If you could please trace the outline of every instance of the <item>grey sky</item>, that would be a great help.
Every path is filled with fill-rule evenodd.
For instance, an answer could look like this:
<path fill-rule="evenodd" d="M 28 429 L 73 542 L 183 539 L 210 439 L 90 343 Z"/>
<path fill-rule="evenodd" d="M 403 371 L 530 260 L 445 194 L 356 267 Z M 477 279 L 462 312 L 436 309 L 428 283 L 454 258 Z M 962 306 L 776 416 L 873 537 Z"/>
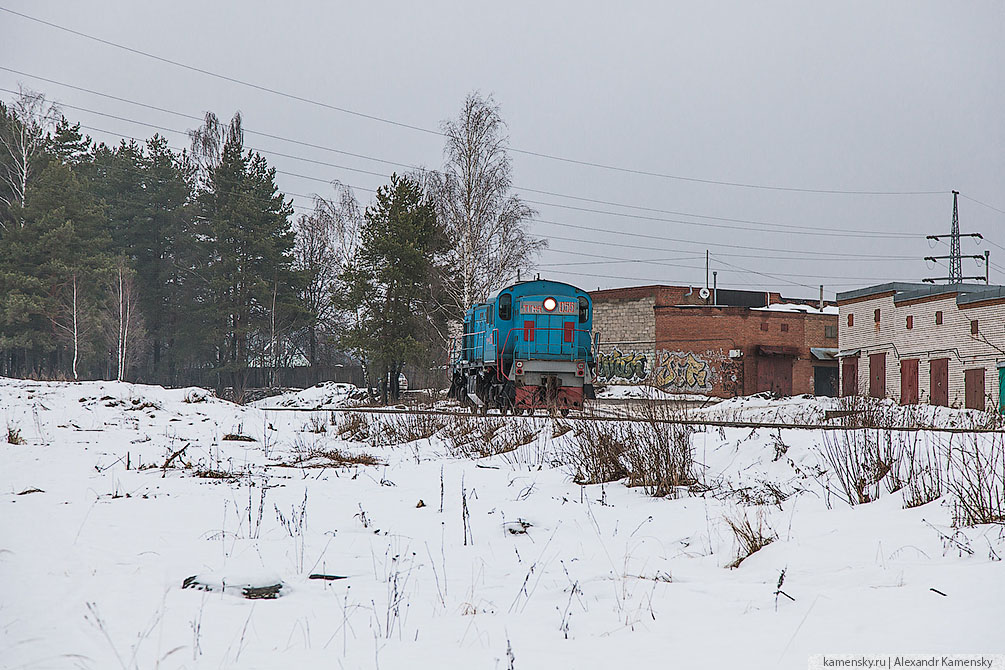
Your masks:
<path fill-rule="evenodd" d="M 803 189 L 866 191 L 944 191 L 937 195 L 850 195 L 742 188 L 623 173 L 513 153 L 515 183 L 521 187 L 667 211 L 806 227 L 825 235 L 767 232 L 763 226 L 618 207 L 520 191 L 527 200 L 621 213 L 617 216 L 540 204 L 532 230 L 551 244 L 540 260 L 542 274 L 590 289 L 656 282 L 704 282 L 704 251 L 710 249 L 721 287 L 781 289 L 786 295 L 815 296 L 818 283 L 832 292 L 889 280 L 913 281 L 946 274 L 946 266 L 930 267 L 921 257 L 949 253 L 946 244 L 931 248 L 923 235 L 950 230 L 953 189 L 1005 211 L 1005 5 L 999 2 L 693 3 L 475 3 L 176 2 L 0 0 L 4 7 L 201 68 L 349 109 L 431 129 L 457 112 L 467 91 L 494 95 L 508 124 L 512 148 L 683 177 Z M 401 163 L 440 167 L 443 138 L 322 108 L 207 77 L 0 12 L 0 66 L 197 116 L 209 108 L 225 118 L 240 109 L 247 128 Z M 386 179 L 276 156 L 270 150 L 385 174 L 394 167 L 248 135 L 279 170 L 373 189 Z M 11 89 L 21 82 L 63 103 L 183 130 L 196 124 L 177 117 L 0 71 L 0 87 Z M 988 240 L 981 247 L 964 240 L 964 253 L 992 252 L 992 282 L 1005 282 L 1005 215 L 961 197 L 961 228 L 982 231 Z M 121 136 L 149 137 L 155 130 L 66 108 L 67 117 Z M 327 193 L 321 182 L 280 174 L 280 186 L 293 194 Z M 983 274 L 983 265 L 964 260 L 964 274 Z M 544 221 L 609 230 L 605 233 L 555 225 Z M 657 261 L 599 264 L 612 258 Z M 834 257 L 820 254 L 873 255 L 889 258 Z M 880 239 L 852 231 L 906 236 Z M 111 141 L 114 135 L 89 131 L 98 140 Z M 165 133 L 179 147 L 186 139 Z"/>

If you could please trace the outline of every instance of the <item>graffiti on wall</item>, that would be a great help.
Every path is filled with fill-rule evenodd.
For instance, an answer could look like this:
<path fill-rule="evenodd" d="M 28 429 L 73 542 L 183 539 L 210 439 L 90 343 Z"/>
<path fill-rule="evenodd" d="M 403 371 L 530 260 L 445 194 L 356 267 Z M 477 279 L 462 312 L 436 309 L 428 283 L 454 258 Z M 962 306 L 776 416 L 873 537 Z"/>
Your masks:
<path fill-rule="evenodd" d="M 597 376 L 603 379 L 633 381 L 644 381 L 648 376 L 646 355 L 638 352 L 622 353 L 619 349 L 606 353 L 597 353 Z"/>
<path fill-rule="evenodd" d="M 712 372 L 708 362 L 690 352 L 676 352 L 662 351 L 657 358 L 657 363 L 653 370 L 652 385 L 664 389 L 710 390 L 712 386 Z"/>
<path fill-rule="evenodd" d="M 742 392 L 743 382 L 742 360 L 728 358 L 723 350 L 710 350 L 698 352 L 662 350 L 652 351 L 623 350 L 616 348 L 609 351 L 597 353 L 596 375 L 599 381 L 616 384 L 647 384 L 669 392 L 722 393 L 729 395 L 738 395 Z"/>

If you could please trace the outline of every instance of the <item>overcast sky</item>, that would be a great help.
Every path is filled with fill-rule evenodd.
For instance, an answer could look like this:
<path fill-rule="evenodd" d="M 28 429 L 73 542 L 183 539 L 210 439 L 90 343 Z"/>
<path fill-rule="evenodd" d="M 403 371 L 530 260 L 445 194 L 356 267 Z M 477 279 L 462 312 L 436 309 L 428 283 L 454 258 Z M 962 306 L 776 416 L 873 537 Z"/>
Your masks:
<path fill-rule="evenodd" d="M 219 74 L 339 107 L 432 131 L 457 113 L 468 91 L 492 95 L 501 106 L 512 148 L 635 171 L 618 171 L 513 152 L 516 190 L 540 212 L 530 230 L 550 243 L 540 258 L 541 275 L 592 289 L 650 283 L 704 283 L 706 248 L 720 287 L 782 290 L 784 295 L 816 297 L 819 283 L 832 293 L 891 280 L 916 281 L 948 272 L 921 259 L 949 253 L 947 244 L 931 245 L 924 235 L 950 231 L 953 188 L 960 191 L 960 228 L 985 234 L 983 245 L 964 239 L 964 254 L 991 251 L 991 283 L 1005 283 L 1005 210 L 1005 201 L 1005 3 L 879 2 L 496 3 L 276 2 L 0 0 L 1 7 Z M 0 88 L 16 89 L 19 82 L 64 104 L 67 118 L 81 121 L 98 141 L 153 135 L 149 127 L 73 109 L 70 105 L 183 131 L 198 125 L 193 121 L 35 79 L 44 78 L 183 113 L 243 114 L 246 128 L 409 166 L 441 167 L 443 137 L 302 102 L 144 57 L 0 11 L 0 65 L 32 76 L 0 70 Z M 336 179 L 353 186 L 364 205 L 384 179 L 394 166 L 248 134 L 245 142 L 263 152 L 280 173 L 279 186 L 290 194 L 328 193 L 325 182 Z M 907 195 L 815 193 L 806 191 L 939 192 Z M 983 274 L 983 265 L 964 259 L 964 275 Z M 162 131 L 176 147 L 188 146 L 184 135 Z M 277 156 L 273 151 L 341 166 L 334 167 Z"/>

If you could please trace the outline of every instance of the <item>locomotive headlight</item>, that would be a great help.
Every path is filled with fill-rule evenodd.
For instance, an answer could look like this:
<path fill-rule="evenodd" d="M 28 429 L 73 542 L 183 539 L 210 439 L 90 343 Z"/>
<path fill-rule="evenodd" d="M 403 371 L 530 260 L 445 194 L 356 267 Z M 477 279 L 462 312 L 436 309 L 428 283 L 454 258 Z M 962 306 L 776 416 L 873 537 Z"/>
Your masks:
<path fill-rule="evenodd" d="M 557 306 L 557 302 L 555 298 L 549 297 L 544 300 L 543 305 L 544 311 L 551 312 L 555 310 Z"/>

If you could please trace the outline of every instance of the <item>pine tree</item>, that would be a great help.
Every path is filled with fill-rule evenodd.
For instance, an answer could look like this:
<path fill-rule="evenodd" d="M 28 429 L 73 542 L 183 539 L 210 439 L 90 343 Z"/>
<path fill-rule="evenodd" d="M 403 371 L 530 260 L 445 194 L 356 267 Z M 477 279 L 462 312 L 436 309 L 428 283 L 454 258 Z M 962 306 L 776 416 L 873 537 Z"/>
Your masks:
<path fill-rule="evenodd" d="M 290 219 L 293 210 L 275 184 L 275 169 L 269 167 L 262 156 L 253 152 L 244 153 L 240 136 L 228 138 L 222 150 L 219 163 L 209 169 L 205 189 L 198 198 L 204 219 L 203 229 L 209 260 L 204 272 L 209 292 L 204 312 L 217 346 L 217 370 L 228 379 L 238 400 L 243 397 L 249 364 L 255 355 L 262 361 L 276 360 L 276 323 L 285 324 L 295 316 L 298 278 L 291 268 L 293 236 Z"/>

